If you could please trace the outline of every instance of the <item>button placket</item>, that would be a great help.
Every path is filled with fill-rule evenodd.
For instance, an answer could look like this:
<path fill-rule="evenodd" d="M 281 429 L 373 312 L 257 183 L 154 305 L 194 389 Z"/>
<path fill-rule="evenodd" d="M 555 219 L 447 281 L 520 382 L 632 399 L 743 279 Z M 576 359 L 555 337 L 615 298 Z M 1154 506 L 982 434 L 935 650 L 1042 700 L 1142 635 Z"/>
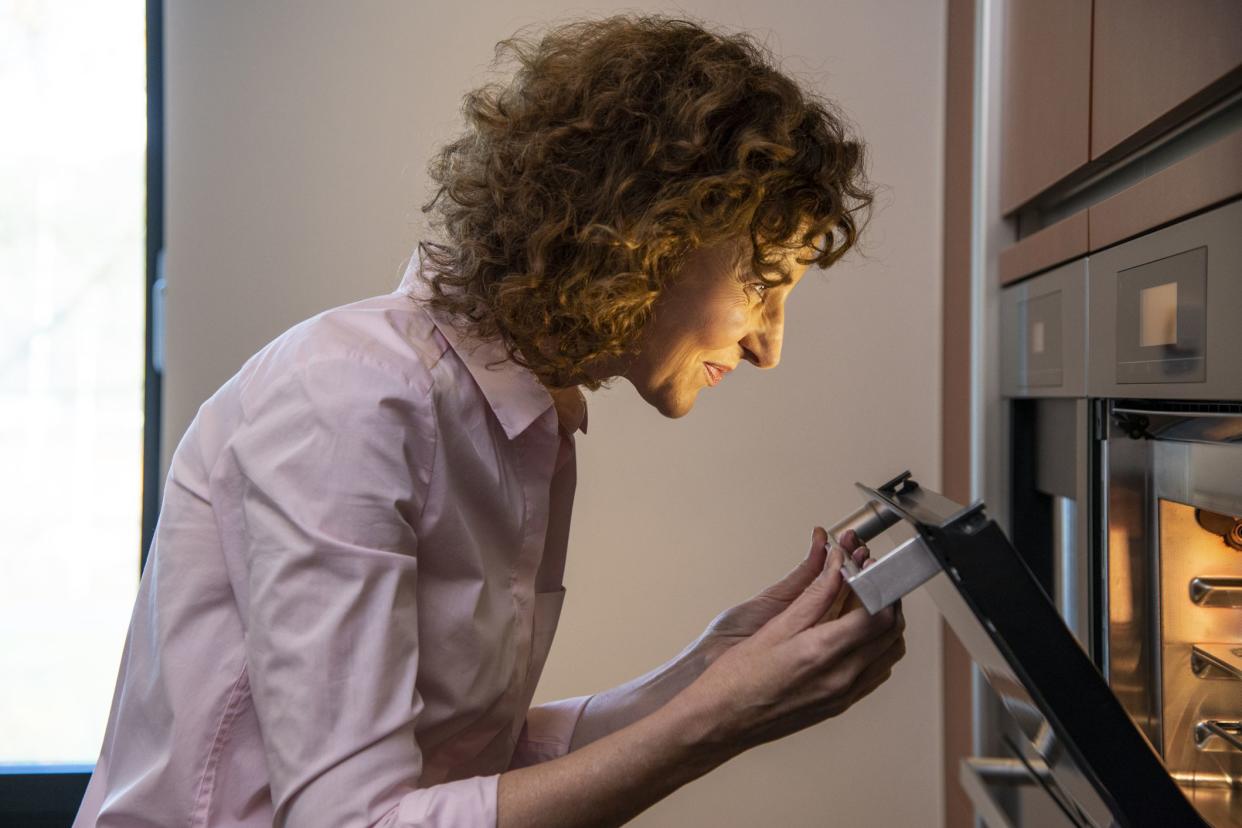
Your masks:
<path fill-rule="evenodd" d="M 526 505 L 524 520 L 522 548 L 514 567 L 512 582 L 518 650 L 509 692 L 521 694 L 525 691 L 534 649 L 534 632 L 536 605 L 535 579 L 545 545 L 548 523 L 551 478 L 559 444 L 555 410 L 550 408 L 525 432 L 517 437 L 517 451 Z"/>

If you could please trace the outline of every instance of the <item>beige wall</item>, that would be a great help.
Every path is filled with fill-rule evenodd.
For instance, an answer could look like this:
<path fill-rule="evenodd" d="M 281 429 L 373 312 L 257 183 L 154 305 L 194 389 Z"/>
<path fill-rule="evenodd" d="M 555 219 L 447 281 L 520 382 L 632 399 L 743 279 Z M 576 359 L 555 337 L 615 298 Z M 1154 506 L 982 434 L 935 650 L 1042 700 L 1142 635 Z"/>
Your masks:
<path fill-rule="evenodd" d="M 776 580 L 806 552 L 811 529 L 858 505 L 852 481 L 875 482 L 907 467 L 930 483 L 939 483 L 939 310 L 945 12 L 943 2 L 732 2 L 687 3 L 685 13 L 763 34 L 787 64 L 842 104 L 869 143 L 873 178 L 885 186 L 866 249 L 825 273 L 810 273 L 789 301 L 783 361 L 774 372 L 743 366 L 680 420 L 668 420 L 644 405 L 626 382 L 591 397 L 591 433 L 580 440 L 579 481 L 562 622 L 536 701 L 599 690 L 638 675 L 679 651 L 716 613 Z M 167 14 L 168 210 L 165 462 L 198 406 L 256 350 L 284 329 L 319 310 L 392 289 L 421 230 L 426 161 L 435 146 L 454 132 L 460 95 L 485 76 L 492 44 L 521 25 L 564 16 L 634 8 L 676 12 L 673 6 L 568 5 L 530 0 L 504 3 L 290 2 L 206 3 L 172 0 Z M 909 653 L 888 684 L 841 718 L 750 752 L 672 796 L 636 820 L 636 825 L 938 826 L 941 812 L 940 627 L 929 601 L 917 595 L 907 601 Z"/>

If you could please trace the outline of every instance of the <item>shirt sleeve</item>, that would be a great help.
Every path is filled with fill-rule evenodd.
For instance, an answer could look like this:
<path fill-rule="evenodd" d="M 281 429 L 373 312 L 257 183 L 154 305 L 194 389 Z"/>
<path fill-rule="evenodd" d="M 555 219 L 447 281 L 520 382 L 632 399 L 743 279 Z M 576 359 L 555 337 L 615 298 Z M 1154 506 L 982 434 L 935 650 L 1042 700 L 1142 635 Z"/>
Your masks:
<path fill-rule="evenodd" d="M 537 705 L 529 709 L 508 769 L 510 770 L 536 764 L 566 755 L 569 751 L 574 731 L 584 709 L 592 696 L 585 695 Z"/>
<path fill-rule="evenodd" d="M 241 509 L 246 531 L 245 647 L 251 691 L 265 747 L 276 826 L 495 826 L 498 774 L 419 787 L 423 757 L 415 738 L 415 724 L 424 706 L 415 684 L 419 657 L 417 608 L 418 542 L 414 529 L 430 484 L 436 434 L 430 403 L 430 377 L 353 357 L 330 357 L 306 364 L 253 393 L 245 419 L 228 446 L 238 470 Z"/>

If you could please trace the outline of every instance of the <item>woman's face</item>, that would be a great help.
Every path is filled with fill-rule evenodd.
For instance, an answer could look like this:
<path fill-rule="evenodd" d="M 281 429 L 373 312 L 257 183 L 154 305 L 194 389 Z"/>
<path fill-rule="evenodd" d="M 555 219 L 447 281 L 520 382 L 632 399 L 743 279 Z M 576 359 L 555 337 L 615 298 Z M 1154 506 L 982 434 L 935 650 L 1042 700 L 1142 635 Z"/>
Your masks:
<path fill-rule="evenodd" d="M 795 261 L 812 257 L 809 249 L 788 252 L 785 264 L 793 282 L 768 289 L 752 271 L 748 255 L 744 257 L 739 271 L 733 271 L 726 245 L 699 249 L 690 256 L 680 276 L 672 280 L 654 304 L 652 316 L 644 328 L 635 354 L 621 373 L 647 402 L 669 418 L 680 418 L 690 411 L 699 392 L 727 379 L 727 373 L 745 359 L 762 368 L 774 368 L 780 360 L 786 298 L 810 266 Z"/>

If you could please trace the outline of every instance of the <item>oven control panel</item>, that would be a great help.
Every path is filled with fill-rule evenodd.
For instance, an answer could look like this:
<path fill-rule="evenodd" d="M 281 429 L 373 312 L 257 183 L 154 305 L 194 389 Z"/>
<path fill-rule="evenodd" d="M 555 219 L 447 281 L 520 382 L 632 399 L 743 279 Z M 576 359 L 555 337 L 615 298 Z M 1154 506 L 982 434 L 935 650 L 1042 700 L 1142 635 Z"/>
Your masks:
<path fill-rule="evenodd" d="M 1067 264 L 1006 289 L 1001 296 L 1002 330 L 1002 391 L 1006 396 L 1059 397 L 1082 397 L 1085 392 L 1085 361 L 1087 262 L 1085 258 Z"/>
<path fill-rule="evenodd" d="M 1116 284 L 1116 378 L 1117 383 L 1168 383 L 1203 382 L 1206 378 L 1205 350 L 1206 312 L 1207 246 L 1200 247 L 1118 272 Z"/>
<path fill-rule="evenodd" d="M 1237 336 L 1242 312 L 1242 203 L 1237 201 L 1089 256 L 1087 262 L 1089 295 L 1087 397 L 1237 400 L 1242 397 L 1242 337 Z"/>

